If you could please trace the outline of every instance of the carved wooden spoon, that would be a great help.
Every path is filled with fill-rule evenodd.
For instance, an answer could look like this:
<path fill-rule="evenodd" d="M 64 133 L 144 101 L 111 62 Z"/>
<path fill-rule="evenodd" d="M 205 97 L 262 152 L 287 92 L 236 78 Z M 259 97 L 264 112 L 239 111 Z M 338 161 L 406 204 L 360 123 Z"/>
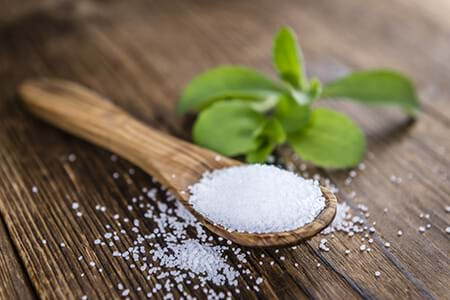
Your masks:
<path fill-rule="evenodd" d="M 321 186 L 326 201 L 326 206 L 313 222 L 293 231 L 255 234 L 251 233 L 231 232 L 221 226 L 214 223 L 199 213 L 190 205 L 188 187 L 198 181 L 204 172 L 232 166 L 239 165 L 238 161 L 220 156 L 216 153 L 170 136 L 151 128 L 135 119 L 130 115 L 98 94 L 77 84 L 61 80 L 45 79 L 25 82 L 20 86 L 19 91 L 27 108 L 36 116 L 62 129 L 118 154 L 135 164 L 153 176 L 160 182 L 172 190 L 187 209 L 211 231 L 238 244 L 246 246 L 284 246 L 294 244 L 303 239 L 313 236 L 327 226 L 334 218 L 336 211 L 336 198 L 330 191 Z"/>

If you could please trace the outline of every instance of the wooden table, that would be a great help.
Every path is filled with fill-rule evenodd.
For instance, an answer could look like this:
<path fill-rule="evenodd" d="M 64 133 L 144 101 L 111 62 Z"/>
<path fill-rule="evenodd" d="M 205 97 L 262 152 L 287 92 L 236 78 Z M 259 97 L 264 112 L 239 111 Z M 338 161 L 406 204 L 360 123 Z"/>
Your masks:
<path fill-rule="evenodd" d="M 423 112 L 418 122 L 411 124 L 402 113 L 394 109 L 364 107 L 350 102 L 322 103 L 348 113 L 363 126 L 369 140 L 369 154 L 365 161 L 366 167 L 349 185 L 344 184 L 349 171 L 316 171 L 332 180 L 340 189 L 338 197 L 345 200 L 356 210 L 359 203 L 367 204 L 370 212 L 369 222 L 377 221 L 371 253 L 359 253 L 360 238 L 337 232 L 334 238 L 327 237 L 332 250 L 325 252 L 318 250 L 320 235 L 293 249 L 250 250 L 249 266 L 254 274 L 265 278 L 259 292 L 241 287 L 241 294 L 236 294 L 234 289 L 216 288 L 239 298 L 317 298 L 338 299 L 361 298 L 417 299 L 422 298 L 450 299 L 450 242 L 445 230 L 450 224 L 450 214 L 444 210 L 450 203 L 450 104 L 450 3 L 437 0 L 311 1 L 71 1 L 43 0 L 9 1 L 1 0 L 0 8 L 0 299 L 44 298 L 48 299 L 79 298 L 86 294 L 89 299 L 121 297 L 117 282 L 151 291 L 155 281 L 141 280 L 140 273 L 121 262 L 109 259 L 104 250 L 92 244 L 112 215 L 96 212 L 95 205 L 104 205 L 123 215 L 134 216 L 127 209 L 131 198 L 142 186 L 153 187 L 152 178 L 137 169 L 133 177 L 126 174 L 132 165 L 124 160 L 110 161 L 111 154 L 38 121 L 25 112 L 16 94 L 17 85 L 25 79 L 43 76 L 61 77 L 79 82 L 101 92 L 148 124 L 185 139 L 190 139 L 189 126 L 175 115 L 174 109 L 182 87 L 197 73 L 219 64 L 244 64 L 273 73 L 271 62 L 271 41 L 280 25 L 289 24 L 298 34 L 306 57 L 309 73 L 326 81 L 354 69 L 391 67 L 407 73 L 416 81 L 423 101 Z M 103 266 L 104 272 L 95 272 L 76 259 L 81 254 Z M 73 201 L 79 202 L 84 214 L 79 218 L 70 207 Z M 262 253 L 274 260 L 275 264 L 258 264 Z M 201 298 L 202 293 L 187 286 L 187 293 Z M 432 227 L 422 234 L 418 232 L 418 227 L 429 223 Z M 144 298 L 146 293 L 131 291 L 131 298 Z M 391 183 L 391 175 L 402 178 L 402 184 Z M 420 213 L 431 215 L 429 219 L 419 217 Z M 390 248 L 384 247 L 384 240 L 392 243 Z M 348 256 L 343 253 L 346 248 L 353 250 Z M 374 271 L 381 271 L 381 277 L 375 278 Z M 119 179 L 112 178 L 115 171 L 121 175 Z"/>

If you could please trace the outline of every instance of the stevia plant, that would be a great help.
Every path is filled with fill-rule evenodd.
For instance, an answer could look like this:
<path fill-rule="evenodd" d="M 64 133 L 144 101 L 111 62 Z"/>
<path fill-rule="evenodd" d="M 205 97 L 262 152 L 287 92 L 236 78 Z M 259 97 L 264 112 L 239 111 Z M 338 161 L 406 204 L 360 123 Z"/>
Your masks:
<path fill-rule="evenodd" d="M 421 107 L 413 84 L 406 76 L 394 71 L 382 69 L 355 72 L 324 85 L 317 78 L 307 79 L 302 55 L 295 33 L 287 27 L 282 27 L 275 38 L 273 50 L 273 62 L 281 80 L 273 80 L 255 70 L 240 66 L 222 66 L 208 71 L 194 78 L 186 87 L 177 108 L 179 113 L 200 112 L 193 128 L 193 140 L 198 144 L 228 156 L 244 155 L 248 163 L 264 162 L 277 146 L 285 143 L 289 144 L 301 158 L 322 167 L 333 168 L 345 168 L 354 166 L 362 160 L 366 149 L 366 139 L 360 127 L 347 116 L 336 111 L 325 108 L 314 108 L 310 105 L 318 99 L 330 99 L 339 98 L 357 101 L 367 104 L 395 105 L 402 108 L 409 115 L 415 117 Z"/>

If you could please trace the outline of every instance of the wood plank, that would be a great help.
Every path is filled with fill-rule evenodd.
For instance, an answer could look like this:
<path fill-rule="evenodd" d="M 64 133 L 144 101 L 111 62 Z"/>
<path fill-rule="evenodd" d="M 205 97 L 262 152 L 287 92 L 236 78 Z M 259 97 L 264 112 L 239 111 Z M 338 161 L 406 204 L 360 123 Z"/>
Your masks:
<path fill-rule="evenodd" d="M 119 262 L 109 261 L 107 256 L 88 243 L 103 233 L 99 226 L 109 219 L 95 213 L 95 204 L 102 203 L 117 210 L 122 215 L 135 216 L 126 209 L 132 194 L 143 186 L 153 186 L 150 178 L 139 172 L 130 185 L 112 180 L 110 175 L 117 170 L 122 174 L 131 166 L 127 163 L 111 164 L 108 154 L 26 117 L 13 96 L 16 84 L 25 78 L 38 75 L 57 76 L 80 81 L 100 91 L 149 124 L 182 137 L 189 138 L 187 127 L 173 112 L 181 87 L 196 73 L 220 63 L 244 63 L 271 72 L 270 53 L 272 36 L 280 25 L 288 23 L 298 31 L 311 72 L 328 79 L 354 68 L 365 68 L 383 65 L 397 68 L 413 75 L 426 95 L 424 116 L 413 126 L 405 126 L 403 116 L 395 111 L 383 109 L 370 109 L 347 103 L 329 103 L 333 107 L 347 112 L 362 124 L 369 137 L 370 150 L 376 157 L 366 161 L 367 169 L 348 186 L 344 184 L 348 172 L 326 172 L 341 190 L 340 197 L 353 205 L 364 203 L 369 205 L 372 219 L 378 221 L 372 253 L 357 253 L 361 240 L 340 234 L 329 240 L 333 250 L 323 253 L 316 249 L 321 237 L 317 237 L 295 249 L 251 251 L 250 268 L 265 278 L 263 290 L 259 294 L 245 290 L 246 282 L 239 282 L 245 297 L 313 298 L 433 298 L 448 298 L 446 284 L 450 279 L 448 257 L 448 238 L 443 231 L 449 222 L 442 206 L 448 203 L 448 178 L 449 160 L 446 154 L 449 148 L 446 98 L 450 96 L 446 83 L 449 78 L 448 65 L 440 63 L 447 58 L 449 46 L 443 42 L 448 35 L 448 24 L 433 18 L 436 14 L 433 10 L 423 11 L 406 2 L 372 1 L 369 8 L 354 1 L 342 6 L 329 1 L 284 2 L 275 6 L 273 1 L 211 4 L 202 1 L 161 3 L 133 2 L 132 6 L 115 0 L 107 5 L 88 1 L 79 1 L 90 11 L 76 9 L 60 18 L 58 8 L 41 13 L 39 18 L 29 15 L 0 29 L 0 39 L 9 41 L 0 51 L 1 167 L 0 192 L 15 200 L 0 203 L 0 208 L 41 297 L 83 296 L 111 297 L 120 295 L 115 286 L 121 281 L 149 290 L 154 286 Z M 108 274 L 89 273 L 84 280 L 78 277 L 84 267 L 75 260 L 80 253 L 101 263 Z M 88 212 L 81 223 L 70 211 L 66 194 L 75 196 Z M 420 212 L 432 212 L 432 229 L 421 235 L 416 230 L 424 221 L 417 217 Z M 391 174 L 402 176 L 404 184 L 393 185 L 389 180 Z M 73 152 L 77 154 L 77 163 L 71 164 L 63 159 Z M 42 247 L 39 242 L 43 235 L 50 240 L 49 248 Z M 438 98 L 431 99 L 429 87 L 436 85 Z M 32 185 L 40 186 L 38 196 L 29 192 Z M 260 253 L 265 253 L 268 261 L 260 266 Z M 57 245 L 63 240 L 70 246 L 63 250 Z M 384 249 L 383 240 L 391 241 L 392 248 Z M 373 275 L 377 269 L 383 272 L 378 281 Z M 353 249 L 350 258 L 342 253 L 347 248 Z M 401 239 L 396 236 L 398 228 L 405 232 Z M 429 44 L 436 45 L 430 55 Z M 268 262 L 273 259 L 277 262 L 272 267 Z M 389 208 L 389 214 L 382 213 L 385 207 Z M 349 196 L 355 190 L 357 198 Z M 409 172 L 414 178 L 407 181 Z M 191 295 L 199 295 L 188 289 Z"/>
<path fill-rule="evenodd" d="M 17 256 L 11 240 L 2 220 L 0 220 L 0 299 L 35 299 L 36 297 L 30 282 Z"/>

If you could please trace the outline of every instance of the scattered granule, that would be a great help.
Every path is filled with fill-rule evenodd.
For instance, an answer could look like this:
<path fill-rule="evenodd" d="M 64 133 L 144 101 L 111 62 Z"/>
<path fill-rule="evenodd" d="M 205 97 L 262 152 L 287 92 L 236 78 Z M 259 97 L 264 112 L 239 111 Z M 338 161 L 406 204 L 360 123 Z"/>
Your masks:
<path fill-rule="evenodd" d="M 80 206 L 78 202 L 73 202 L 71 205 L 71 207 L 73 210 L 77 210 Z"/>
<path fill-rule="evenodd" d="M 423 226 L 419 226 L 418 230 L 420 233 L 424 233 L 426 230 L 427 229 Z"/>
<path fill-rule="evenodd" d="M 44 239 L 40 241 L 42 242 L 41 243 L 44 245 L 48 244 L 46 243 L 48 242 Z"/>
<path fill-rule="evenodd" d="M 263 278 L 262 277 L 258 277 L 255 281 L 256 284 L 259 285 L 263 283 Z"/>
<path fill-rule="evenodd" d="M 446 206 L 445 205 L 445 209 L 446 213 L 450 213 L 450 205 Z"/>
<path fill-rule="evenodd" d="M 347 255 L 349 255 L 351 251 L 348 249 L 346 249 L 344 253 Z"/>
<path fill-rule="evenodd" d="M 363 243 L 360 247 L 360 251 L 363 252 L 367 249 L 367 246 L 364 244 Z"/>
<path fill-rule="evenodd" d="M 81 298 L 81 300 L 87 300 L 88 299 L 87 295 L 83 295 Z"/>
<path fill-rule="evenodd" d="M 63 243 L 60 243 L 60 247 L 63 248 L 65 248 L 66 244 L 65 246 L 65 243 L 61 242 Z"/>
<path fill-rule="evenodd" d="M 319 249 L 323 251 L 328 252 L 330 249 L 328 245 L 328 241 L 325 239 L 321 239 L 321 240 L 319 244 Z"/>
<path fill-rule="evenodd" d="M 397 234 L 399 237 L 403 235 L 403 231 L 402 230 L 398 230 Z"/>
<path fill-rule="evenodd" d="M 349 232 L 349 228 L 354 225 L 352 224 L 354 223 L 348 222 L 348 220 L 351 216 L 349 214 L 349 207 L 344 201 L 343 203 L 339 203 L 337 204 L 336 215 L 334 219 L 330 225 L 321 232 L 321 233 L 326 235 L 333 232 L 338 231 L 340 231 Z"/>
<path fill-rule="evenodd" d="M 368 207 L 366 205 L 362 204 L 358 204 L 357 206 L 360 211 L 365 213 L 368 212 Z"/>
<path fill-rule="evenodd" d="M 391 244 L 389 242 L 385 242 L 384 245 L 386 248 L 390 248 Z"/>
<path fill-rule="evenodd" d="M 73 162 L 76 161 L 77 158 L 75 154 L 71 153 L 70 153 L 67 158 L 69 162 Z"/>
<path fill-rule="evenodd" d="M 374 277 L 378 277 L 377 278 L 381 276 L 381 272 L 379 271 L 375 271 L 374 275 L 376 276 Z"/>
<path fill-rule="evenodd" d="M 191 239 L 185 241 L 181 244 L 169 245 L 163 249 L 159 249 L 153 253 L 154 257 L 160 257 L 160 262 L 161 266 L 165 266 L 171 268 L 186 270 L 200 276 L 205 280 L 210 281 L 217 285 L 221 285 L 225 284 L 232 285 L 237 285 L 237 278 L 239 274 L 224 260 L 223 255 L 224 249 L 220 246 L 214 246 L 207 244 L 202 244 L 196 240 Z"/>
<path fill-rule="evenodd" d="M 448 227 L 446 227 L 445 231 L 446 233 L 450 233 L 450 226 Z"/>
<path fill-rule="evenodd" d="M 399 184 L 403 182 L 402 178 L 394 175 L 391 175 L 389 178 L 389 179 L 392 183 Z"/>
<path fill-rule="evenodd" d="M 221 225 L 231 231 L 248 232 L 253 233 L 280 232 L 293 230 L 312 222 L 325 206 L 325 201 L 317 181 L 307 180 L 288 171 L 273 166 L 256 164 L 232 167 L 205 173 L 199 182 L 189 188 L 191 195 L 189 201 L 197 211 L 216 223 Z"/>
<path fill-rule="evenodd" d="M 38 193 L 39 191 L 38 187 L 34 186 L 33 186 L 31 190 L 33 193 Z"/>

